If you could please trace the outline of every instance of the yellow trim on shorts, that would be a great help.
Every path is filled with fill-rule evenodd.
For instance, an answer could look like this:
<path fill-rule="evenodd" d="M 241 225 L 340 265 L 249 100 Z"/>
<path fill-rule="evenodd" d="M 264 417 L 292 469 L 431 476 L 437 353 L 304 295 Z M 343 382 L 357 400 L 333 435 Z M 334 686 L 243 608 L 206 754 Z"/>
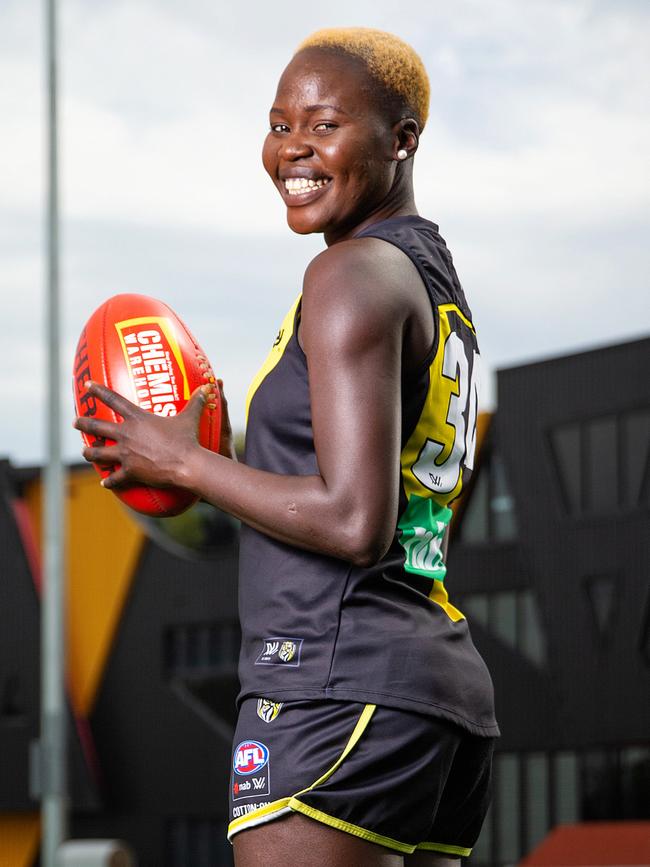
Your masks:
<path fill-rule="evenodd" d="M 416 850 L 424 850 L 456 855 L 467 857 L 471 854 L 473 848 L 468 848 L 459 846 L 435 843 L 421 843 L 416 846 Z"/>
<path fill-rule="evenodd" d="M 308 792 L 327 781 L 327 780 L 339 767 L 355 746 L 363 734 L 376 708 L 375 704 L 367 704 L 364 708 L 354 729 L 341 755 L 334 765 L 310 786 L 296 793 L 293 798 L 297 797 Z"/>
<path fill-rule="evenodd" d="M 366 704 L 347 743 L 337 761 L 320 777 L 310 786 L 298 792 L 293 796 L 277 800 L 232 821 L 228 827 L 227 835 L 229 840 L 234 834 L 243 829 L 250 823 L 255 824 L 257 820 L 261 819 L 289 806 L 291 801 L 298 796 L 306 793 L 325 782 L 336 771 L 358 742 L 363 734 L 376 708 L 375 704 Z"/>
<path fill-rule="evenodd" d="M 278 811 L 288 807 L 291 798 L 287 798 L 279 799 L 270 803 L 265 806 L 260 808 L 234 820 L 229 824 L 227 834 L 228 840 L 252 820 L 259 820 L 271 815 Z M 256 821 L 252 824 L 258 823 Z"/>
<path fill-rule="evenodd" d="M 356 836 L 373 843 L 407 854 L 412 854 L 416 849 L 415 845 L 402 843 L 393 839 L 367 830 L 361 827 L 329 815 L 323 812 L 305 804 L 293 797 L 289 802 L 290 808 L 322 823 L 339 830 Z"/>

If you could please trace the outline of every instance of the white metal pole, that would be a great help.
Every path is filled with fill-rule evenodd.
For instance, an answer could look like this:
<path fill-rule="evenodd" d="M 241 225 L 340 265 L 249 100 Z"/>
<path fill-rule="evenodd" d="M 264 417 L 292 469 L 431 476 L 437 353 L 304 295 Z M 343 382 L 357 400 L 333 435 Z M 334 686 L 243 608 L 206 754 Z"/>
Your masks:
<path fill-rule="evenodd" d="M 47 461 L 45 470 L 43 551 L 44 555 L 41 636 L 41 773 L 42 867 L 56 867 L 57 850 L 67 835 L 66 726 L 66 709 L 64 683 L 65 660 L 64 569 L 64 472 L 61 453 L 60 374 L 59 234 L 58 197 L 57 72 L 57 37 L 56 0 L 45 0 L 46 38 L 47 124 L 47 288 L 46 319 L 47 347 Z"/>

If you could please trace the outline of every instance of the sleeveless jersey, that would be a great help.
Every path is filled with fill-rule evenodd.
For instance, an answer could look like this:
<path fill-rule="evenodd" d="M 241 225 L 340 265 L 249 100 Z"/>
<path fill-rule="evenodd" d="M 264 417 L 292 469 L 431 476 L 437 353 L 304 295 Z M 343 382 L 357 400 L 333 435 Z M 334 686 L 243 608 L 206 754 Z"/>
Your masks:
<path fill-rule="evenodd" d="M 402 381 L 401 484 L 397 527 L 390 549 L 377 565 L 362 568 L 336 558 L 290 546 L 244 525 L 241 532 L 239 601 L 242 630 L 239 702 L 250 696 L 265 696 L 274 700 L 335 699 L 387 705 L 445 718 L 480 736 L 499 734 L 494 715 L 492 683 L 484 662 L 473 645 L 464 615 L 448 601 L 441 544 L 452 513 L 449 506 L 470 479 L 474 459 L 478 390 L 479 352 L 472 318 L 448 250 L 435 224 L 418 216 L 402 216 L 378 222 L 356 235 L 380 238 L 400 248 L 416 266 L 429 295 L 435 327 L 434 345 L 418 373 Z M 297 340 L 300 296 L 284 319 L 268 357 L 251 384 L 248 395 L 245 464 L 288 476 L 319 474 L 311 424 L 307 360 Z"/>

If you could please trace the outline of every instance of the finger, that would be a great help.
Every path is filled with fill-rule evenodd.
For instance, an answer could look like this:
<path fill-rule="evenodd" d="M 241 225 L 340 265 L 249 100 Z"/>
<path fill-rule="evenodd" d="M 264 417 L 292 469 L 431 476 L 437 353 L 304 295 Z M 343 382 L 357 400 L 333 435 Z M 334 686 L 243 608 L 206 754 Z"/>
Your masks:
<path fill-rule="evenodd" d="M 73 424 L 74 427 L 82 432 L 106 439 L 117 440 L 120 425 L 116 423 L 85 417 L 78 417 Z"/>
<path fill-rule="evenodd" d="M 94 446 L 83 448 L 82 453 L 83 457 L 89 462 L 105 465 L 111 465 L 120 464 L 119 455 L 117 447 L 113 446 Z"/>
<path fill-rule="evenodd" d="M 101 384 L 91 381 L 86 381 L 85 387 L 89 393 L 98 398 L 104 403 L 118 413 L 124 418 L 128 418 L 133 416 L 138 407 L 123 396 Z"/>
<path fill-rule="evenodd" d="M 219 389 L 221 402 L 224 408 L 227 408 L 227 400 L 225 396 L 223 385 L 223 380 L 217 378 L 217 382 Z"/>
<path fill-rule="evenodd" d="M 104 488 L 111 489 L 118 487 L 128 481 L 128 474 L 121 466 L 109 475 L 102 479 L 100 483 Z"/>
<path fill-rule="evenodd" d="M 213 386 L 206 384 L 198 387 L 192 394 L 181 413 L 191 418 L 193 422 L 198 422 L 203 410 L 208 403 L 209 398 L 213 393 Z"/>

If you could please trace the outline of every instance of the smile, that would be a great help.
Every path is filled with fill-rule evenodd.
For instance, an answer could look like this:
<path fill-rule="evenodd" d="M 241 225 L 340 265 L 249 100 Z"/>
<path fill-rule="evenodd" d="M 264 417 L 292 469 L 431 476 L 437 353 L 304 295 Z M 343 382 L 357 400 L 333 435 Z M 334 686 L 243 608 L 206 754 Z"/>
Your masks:
<path fill-rule="evenodd" d="M 289 196 L 299 196 L 319 190 L 328 184 L 331 179 L 324 177 L 316 179 L 301 177 L 293 177 L 284 180 L 284 187 Z"/>

